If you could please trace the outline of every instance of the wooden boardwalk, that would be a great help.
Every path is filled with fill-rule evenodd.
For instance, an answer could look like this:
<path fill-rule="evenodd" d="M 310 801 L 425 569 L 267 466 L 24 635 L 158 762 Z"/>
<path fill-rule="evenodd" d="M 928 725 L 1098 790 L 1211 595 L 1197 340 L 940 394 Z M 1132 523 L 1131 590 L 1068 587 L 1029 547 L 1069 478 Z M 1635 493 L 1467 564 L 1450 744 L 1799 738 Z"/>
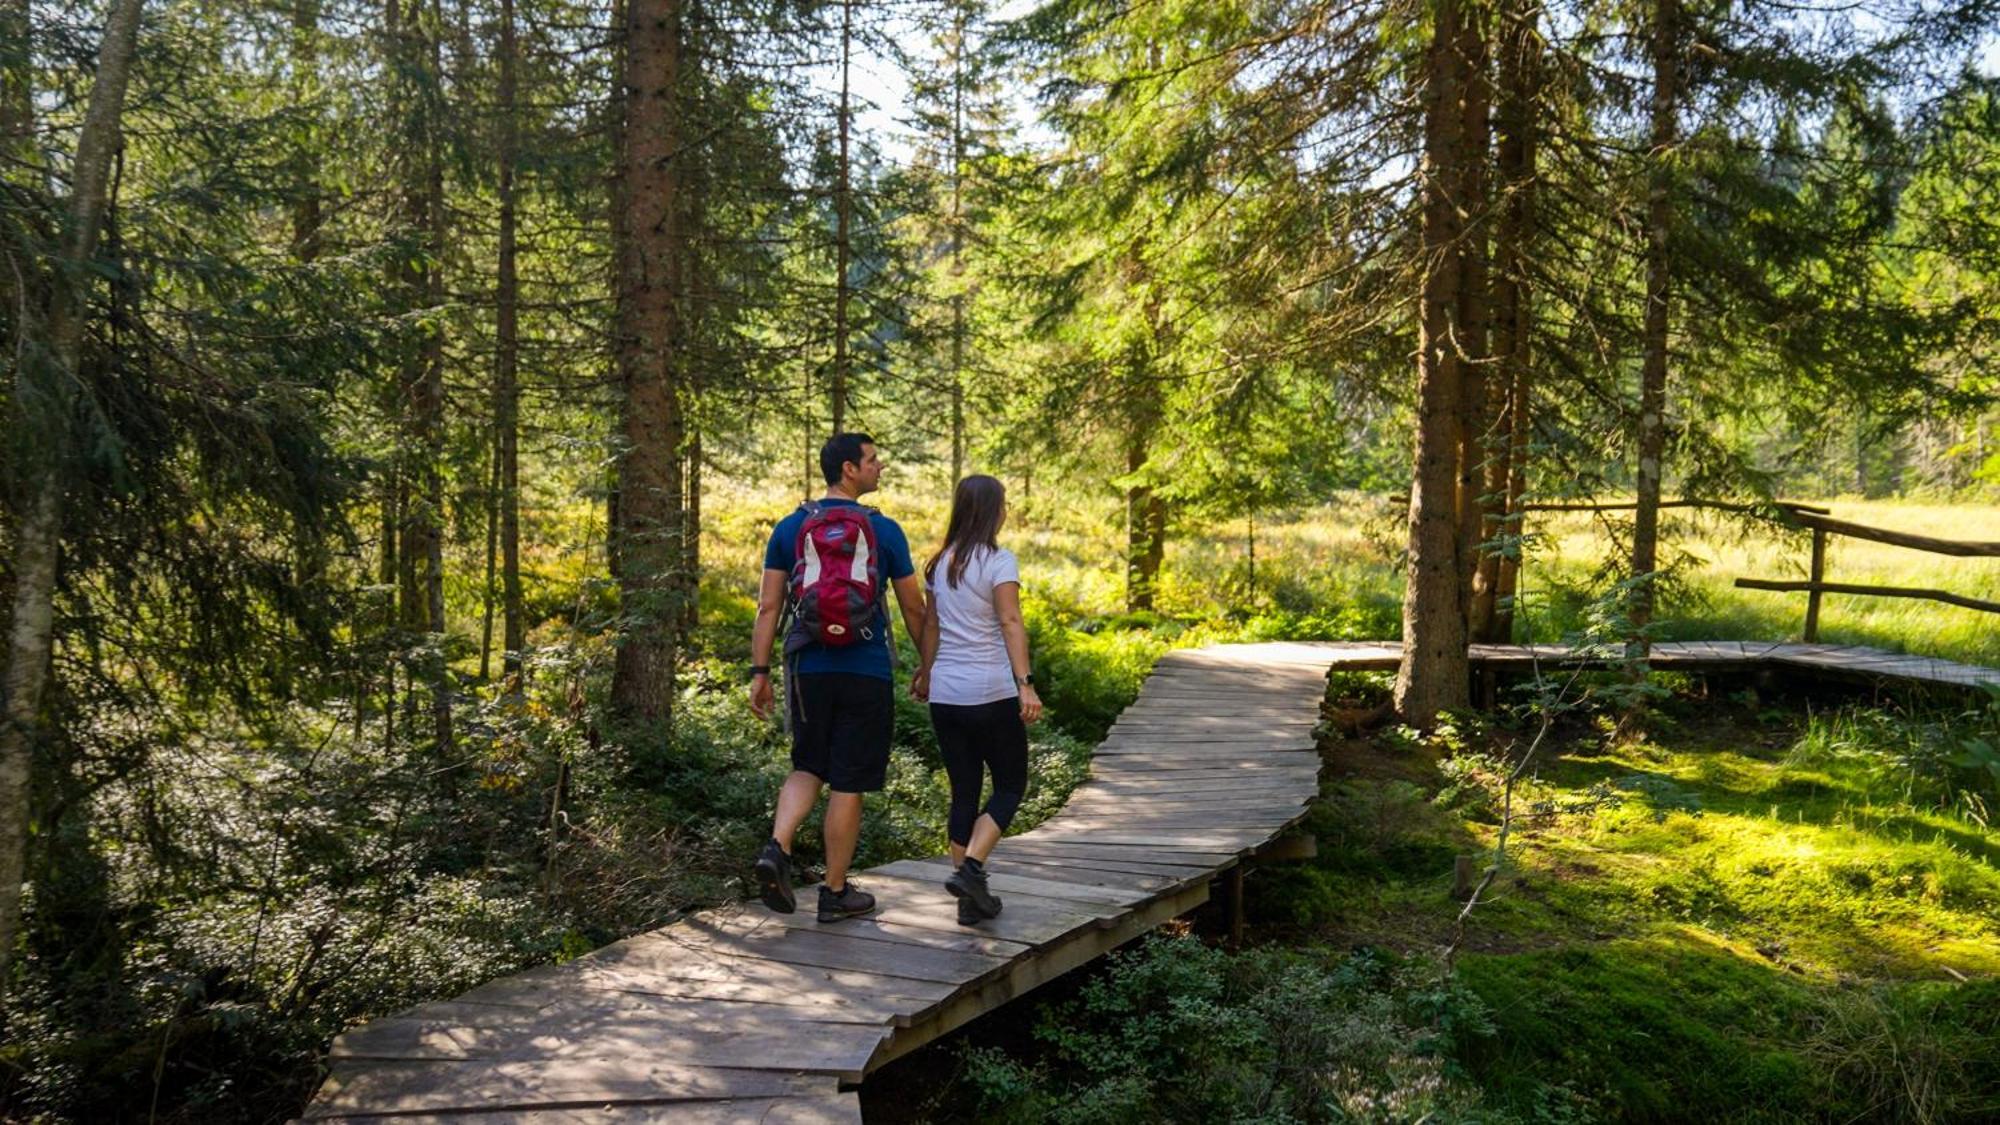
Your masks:
<path fill-rule="evenodd" d="M 329 1075 L 304 1118 L 449 1123 L 822 1122 L 859 1120 L 858 1096 L 840 1086 L 1208 901 L 1213 881 L 1265 847 L 1302 815 L 1318 788 L 1313 734 L 1328 669 L 1390 669 L 1401 657 L 1394 642 L 1236 644 L 1167 654 L 1094 754 L 1091 775 L 1057 816 L 999 846 L 990 879 L 1007 903 L 1001 917 L 972 928 L 957 925 L 943 856 L 888 864 L 855 875 L 882 903 L 874 916 L 821 926 L 806 912 L 780 917 L 754 903 L 702 913 L 558 966 L 534 969 L 352 1030 L 333 1041 Z M 2000 670 L 1849 646 L 1744 642 L 1679 642 L 1654 645 L 1656 667 L 1707 670 L 1776 666 L 1861 677 L 1961 686 L 2000 682 Z M 1560 646 L 1472 646 L 1475 665 L 1514 671 L 1602 661 Z"/>
<path fill-rule="evenodd" d="M 755 903 L 699 914 L 559 966 L 538 968 L 350 1030 L 332 1043 L 329 1075 L 305 1119 L 566 1124 L 570 1122 L 859 1121 L 858 1095 L 840 1086 L 1208 901 L 1212 881 L 1296 822 L 1317 792 L 1318 759 L 1313 736 L 1327 672 L 1344 646 L 1261 644 L 1178 651 L 1165 656 L 1094 756 L 1091 775 L 1056 817 L 1001 844 L 989 870 L 1006 907 L 1000 917 L 972 928 L 957 925 L 945 857 L 896 862 L 855 874 L 882 905 L 871 917 L 820 926 L 808 911 L 781 917 Z"/>

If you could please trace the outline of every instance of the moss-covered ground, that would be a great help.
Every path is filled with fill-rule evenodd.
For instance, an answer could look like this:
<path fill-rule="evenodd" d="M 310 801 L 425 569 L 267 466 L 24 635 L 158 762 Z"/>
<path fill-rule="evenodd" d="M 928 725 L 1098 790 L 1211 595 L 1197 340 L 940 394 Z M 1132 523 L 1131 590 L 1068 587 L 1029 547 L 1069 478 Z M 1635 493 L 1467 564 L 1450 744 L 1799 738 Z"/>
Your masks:
<path fill-rule="evenodd" d="M 1515 788 L 1508 860 L 1459 933 L 1454 857 L 1487 864 L 1500 826 L 1504 779 L 1525 740 L 1519 733 L 1467 725 L 1424 741 L 1393 730 L 1332 745 L 1324 801 L 1311 818 L 1321 852 L 1309 865 L 1261 872 L 1253 892 L 1267 940 L 1427 954 L 1458 940 L 1457 977 L 1491 1008 L 1494 1033 L 1460 1041 L 1456 1057 L 1497 1109 L 1537 1118 L 1560 1106 L 1593 1118 L 1669 1120 L 1967 1120 L 2000 1114 L 2000 837 L 1985 816 L 1990 787 L 1957 760 L 2000 714 L 1960 700 L 1886 707 L 1817 697 L 1774 700 L 1691 681 L 1634 727 L 1573 715 L 1551 735 Z"/>

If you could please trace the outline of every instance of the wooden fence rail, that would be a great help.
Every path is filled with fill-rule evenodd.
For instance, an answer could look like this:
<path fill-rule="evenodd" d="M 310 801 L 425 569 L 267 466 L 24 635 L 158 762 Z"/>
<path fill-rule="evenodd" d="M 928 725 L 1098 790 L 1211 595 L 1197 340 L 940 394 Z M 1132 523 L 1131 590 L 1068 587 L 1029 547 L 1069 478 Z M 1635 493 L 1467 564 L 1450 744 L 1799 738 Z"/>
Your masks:
<path fill-rule="evenodd" d="M 1809 531 L 1812 535 L 1808 579 L 1804 581 L 1738 577 L 1733 581 L 1736 588 L 1783 592 L 1806 592 L 1808 597 L 1801 639 L 1810 644 L 1818 641 L 1823 595 L 1830 593 L 1851 595 L 1926 599 L 1983 612 L 2000 613 L 1999 603 L 1933 589 L 1830 582 L 1825 579 L 1828 537 L 1842 536 L 1948 556 L 1966 558 L 2000 558 L 2000 542 L 1947 539 L 1885 529 L 1832 518 L 1828 508 L 1794 501 L 1775 501 L 1759 504 L 1685 498 L 1660 501 L 1659 508 L 1702 508 L 1760 517 L 1789 529 Z M 1522 504 L 1520 512 L 1593 512 L 1636 511 L 1637 502 L 1553 501 Z M 1406 495 L 1391 498 L 1407 504 Z"/>

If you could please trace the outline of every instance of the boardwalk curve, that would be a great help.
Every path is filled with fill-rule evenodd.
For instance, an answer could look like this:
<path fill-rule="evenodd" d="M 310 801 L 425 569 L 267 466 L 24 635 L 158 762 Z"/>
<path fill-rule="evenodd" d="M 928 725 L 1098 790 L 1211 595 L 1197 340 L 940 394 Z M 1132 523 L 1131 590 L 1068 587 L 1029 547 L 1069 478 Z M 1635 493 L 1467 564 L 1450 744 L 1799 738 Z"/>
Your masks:
<path fill-rule="evenodd" d="M 870 917 L 821 926 L 808 913 L 779 917 L 754 903 L 705 912 L 558 966 L 533 969 L 350 1031 L 332 1043 L 329 1077 L 303 1116 L 308 1120 L 464 1123 L 858 1122 L 858 1096 L 840 1086 L 1208 901 L 1216 876 L 1232 872 L 1301 817 L 1317 791 L 1319 764 L 1313 736 L 1328 670 L 1389 669 L 1401 658 L 1395 642 L 1228 644 L 1167 654 L 1094 754 L 1090 776 L 1057 816 L 1001 845 L 990 880 L 1007 902 L 1002 916 L 973 929 L 956 925 L 944 856 L 891 863 L 857 874 L 883 905 Z M 1770 668 L 1960 687 L 2000 683 L 2000 670 L 1855 646 L 1699 641 L 1654 644 L 1653 665 L 1695 671 Z M 1604 662 L 1561 646 L 1475 645 L 1468 651 L 1474 665 L 1503 671 Z"/>
<path fill-rule="evenodd" d="M 561 965 L 538 968 L 360 1027 L 334 1039 L 329 1076 L 303 1116 L 308 1120 L 531 1122 L 859 1121 L 858 1096 L 839 1087 L 1209 900 L 1211 883 L 1295 823 L 1316 793 L 1319 762 L 1313 735 L 1328 669 L 1344 646 L 1274 643 L 1175 651 L 1162 659 L 1094 755 L 1090 777 L 1054 818 L 1001 844 L 989 880 L 1006 901 L 1002 916 L 975 928 L 957 925 L 945 857 L 895 862 L 856 874 L 882 905 L 871 917 L 821 926 L 808 914 L 774 915 L 755 903 L 705 912 Z"/>

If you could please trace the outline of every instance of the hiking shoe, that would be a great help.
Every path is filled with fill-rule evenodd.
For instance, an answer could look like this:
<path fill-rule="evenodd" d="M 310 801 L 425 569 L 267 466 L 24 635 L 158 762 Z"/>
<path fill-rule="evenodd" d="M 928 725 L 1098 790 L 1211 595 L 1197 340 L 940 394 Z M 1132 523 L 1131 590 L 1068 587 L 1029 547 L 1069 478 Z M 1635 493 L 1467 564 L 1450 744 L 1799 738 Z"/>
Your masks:
<path fill-rule="evenodd" d="M 981 914 L 977 906 L 968 898 L 958 898 L 956 901 L 957 919 L 958 924 L 968 926 L 976 925 L 986 920 L 985 916 Z"/>
<path fill-rule="evenodd" d="M 796 900 L 792 885 L 792 869 L 791 858 L 773 837 L 762 848 L 754 864 L 754 870 L 762 903 L 776 913 L 789 914 L 796 911 Z"/>
<path fill-rule="evenodd" d="M 861 891 L 850 880 L 839 894 L 832 891 L 824 884 L 820 885 L 817 918 L 819 922 L 826 923 L 867 914 L 875 909 L 876 901 L 873 896 Z"/>
<path fill-rule="evenodd" d="M 964 862 L 945 882 L 946 889 L 962 903 L 970 902 L 982 918 L 996 918 L 1002 910 L 1001 899 L 990 890 L 986 873 L 980 861 L 968 857 Z"/>

